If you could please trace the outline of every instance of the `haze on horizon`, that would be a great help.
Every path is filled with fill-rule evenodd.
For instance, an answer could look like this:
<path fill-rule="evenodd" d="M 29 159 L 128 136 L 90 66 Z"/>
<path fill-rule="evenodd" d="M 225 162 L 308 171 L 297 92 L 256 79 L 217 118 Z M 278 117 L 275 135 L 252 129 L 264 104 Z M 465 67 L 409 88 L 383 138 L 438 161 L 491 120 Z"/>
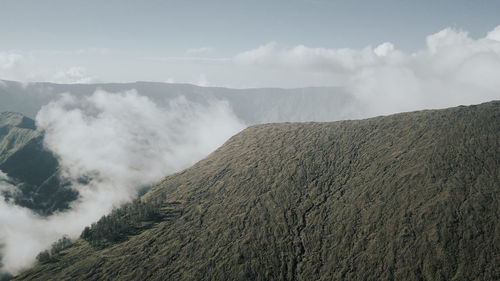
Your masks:
<path fill-rule="evenodd" d="M 376 64 L 391 65 L 392 61 L 377 59 L 377 55 L 401 54 L 405 59 L 430 51 L 428 36 L 449 28 L 452 32 L 441 40 L 447 44 L 462 45 L 463 32 L 472 40 L 484 38 L 499 25 L 498 14 L 500 2 L 492 0 L 473 2 L 464 0 L 456 1 L 398 1 L 394 0 L 374 1 L 315 0 L 233 1 L 178 1 L 63 1 L 3 0 L 0 12 L 0 30 L 2 45 L 0 49 L 0 79 L 23 81 L 47 81 L 61 83 L 125 82 L 148 81 L 190 83 L 203 86 L 222 86 L 236 88 L 275 87 L 289 88 L 312 86 L 344 86 L 346 81 Z M 405 62 L 399 62 L 403 67 L 413 71 Z"/>

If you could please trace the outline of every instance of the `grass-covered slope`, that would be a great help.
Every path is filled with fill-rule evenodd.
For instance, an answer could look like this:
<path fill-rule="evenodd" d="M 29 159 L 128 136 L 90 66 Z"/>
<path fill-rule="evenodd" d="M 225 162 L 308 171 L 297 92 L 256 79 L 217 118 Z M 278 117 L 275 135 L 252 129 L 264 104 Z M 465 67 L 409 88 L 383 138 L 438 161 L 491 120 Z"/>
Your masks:
<path fill-rule="evenodd" d="M 77 198 L 77 192 L 64 187 L 64 183 L 59 179 L 59 163 L 55 156 L 43 147 L 43 132 L 36 128 L 34 120 L 28 118 L 18 113 L 6 112 L 0 112 L 0 171 L 7 174 L 16 183 L 17 191 L 12 194 L 7 193 L 3 194 L 5 197 L 14 199 L 15 203 L 29 208 L 43 215 L 47 215 L 53 213 L 54 211 L 67 209 L 70 202 Z"/>
<path fill-rule="evenodd" d="M 35 123 L 32 119 L 27 118 L 20 114 L 9 112 L 0 112 L 0 162 L 3 162 L 18 150 L 19 148 L 40 135 L 40 131 L 36 131 Z"/>
<path fill-rule="evenodd" d="M 164 219 L 121 241 L 104 247 L 94 247 L 84 240 L 79 240 L 71 247 L 61 252 L 54 262 L 38 265 L 17 277 L 21 280 L 384 280 L 500 280 L 500 101 L 475 106 L 407 113 L 358 121 L 346 121 L 330 123 L 276 124 L 254 126 L 233 137 L 223 146 L 208 157 L 185 171 L 168 177 L 141 199 L 163 211 Z"/>

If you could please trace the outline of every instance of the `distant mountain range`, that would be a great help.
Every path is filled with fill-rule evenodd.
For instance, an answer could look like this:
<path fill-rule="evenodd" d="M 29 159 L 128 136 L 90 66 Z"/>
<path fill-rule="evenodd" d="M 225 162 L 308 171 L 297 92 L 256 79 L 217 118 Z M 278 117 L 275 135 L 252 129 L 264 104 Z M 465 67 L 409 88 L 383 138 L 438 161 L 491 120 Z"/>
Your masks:
<path fill-rule="evenodd" d="M 15 191 L 3 191 L 3 195 L 8 199 L 12 199 L 16 204 L 27 207 L 42 215 L 49 215 L 56 211 L 67 209 L 70 202 L 77 198 L 77 192 L 65 187 L 69 184 L 61 180 L 58 160 L 52 153 L 44 148 L 43 143 L 43 132 L 37 129 L 33 120 L 18 113 L 6 112 L 0 112 L 0 171 L 8 175 L 12 184 L 16 186 Z"/>
<path fill-rule="evenodd" d="M 72 245 L 18 276 L 16 280 L 500 280 L 500 101 L 496 101 L 474 106 L 414 112 L 356 121 L 274 124 L 252 126 L 233 137 L 208 157 L 182 172 L 167 177 L 138 201 L 114 212 L 83 232 L 82 237 Z"/>
<path fill-rule="evenodd" d="M 176 84 L 149 82 L 105 84 L 79 84 L 25 83 L 0 80 L 0 112 L 5 111 L 19 112 L 30 118 L 34 118 L 42 106 L 55 99 L 62 93 L 70 93 L 76 97 L 88 96 L 94 93 L 98 88 L 110 92 L 121 92 L 135 89 L 141 95 L 148 97 L 160 106 L 179 96 L 183 96 L 190 101 L 201 103 L 206 103 L 212 100 L 223 100 L 228 101 L 236 116 L 248 125 L 279 122 L 326 121 L 359 118 L 361 110 L 352 95 L 348 94 L 341 88 L 332 88 L 324 87 L 293 89 L 263 88 L 255 89 L 234 89 L 214 87 L 200 87 L 188 84 Z"/>

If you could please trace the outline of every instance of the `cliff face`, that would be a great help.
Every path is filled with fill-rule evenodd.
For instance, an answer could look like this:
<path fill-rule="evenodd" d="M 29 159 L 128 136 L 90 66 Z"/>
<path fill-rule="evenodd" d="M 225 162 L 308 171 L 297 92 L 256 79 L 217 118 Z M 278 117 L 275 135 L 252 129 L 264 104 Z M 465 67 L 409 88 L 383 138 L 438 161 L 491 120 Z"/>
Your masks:
<path fill-rule="evenodd" d="M 166 178 L 142 198 L 143 202 L 159 210 L 161 220 L 144 222 L 148 226 L 120 241 L 101 247 L 90 246 L 89 240 L 79 240 L 48 263 L 38 265 L 17 277 L 21 280 L 69 279 L 92 280 L 319 280 L 500 280 L 500 137 L 500 101 L 474 106 L 407 113 L 358 121 L 345 121 L 329 123 L 297 123 L 258 125 L 247 129 L 235 136 L 208 157 L 187 170 Z M 127 216 L 122 214 L 114 216 L 116 220 Z"/>

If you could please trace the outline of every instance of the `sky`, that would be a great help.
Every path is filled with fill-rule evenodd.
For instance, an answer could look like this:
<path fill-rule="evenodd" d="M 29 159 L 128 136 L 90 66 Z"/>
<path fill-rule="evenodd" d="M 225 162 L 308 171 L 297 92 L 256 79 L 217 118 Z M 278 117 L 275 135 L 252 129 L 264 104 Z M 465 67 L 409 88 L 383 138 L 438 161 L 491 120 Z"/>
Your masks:
<path fill-rule="evenodd" d="M 404 0 L 363 1 L 355 0 L 290 0 L 252 1 L 230 0 L 201 1 L 187 0 L 110 1 L 87 0 L 83 1 L 51 0 L 0 0 L 0 78 L 9 80 L 32 81 L 48 81 L 64 83 L 123 82 L 146 81 L 192 83 L 204 86 L 222 86 L 239 88 L 262 87 L 336 86 L 341 78 L 335 78 L 336 73 L 316 74 L 295 68 L 288 71 L 258 67 L 235 62 L 235 58 L 244 53 L 266 45 L 284 51 L 303 46 L 313 49 L 337 50 L 341 49 L 362 50 L 369 47 L 374 48 L 385 42 L 390 42 L 399 50 L 409 55 L 426 47 L 426 37 L 449 27 L 461 31 L 466 31 L 471 38 L 482 38 L 499 24 L 500 1 L 494 0 L 471 1 L 465 0 L 410 1 Z"/>

